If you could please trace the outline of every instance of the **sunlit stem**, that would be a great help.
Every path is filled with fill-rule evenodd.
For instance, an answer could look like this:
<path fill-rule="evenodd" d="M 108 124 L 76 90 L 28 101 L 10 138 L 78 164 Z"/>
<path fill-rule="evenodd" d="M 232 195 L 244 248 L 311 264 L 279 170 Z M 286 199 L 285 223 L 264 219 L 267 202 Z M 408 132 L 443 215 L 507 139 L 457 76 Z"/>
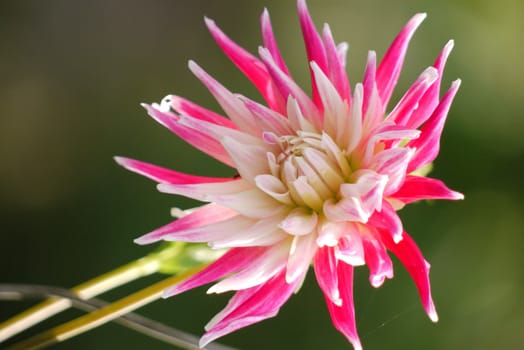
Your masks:
<path fill-rule="evenodd" d="M 135 310 L 162 297 L 163 291 L 168 287 L 174 285 L 205 268 L 209 264 L 203 264 L 178 275 L 170 277 L 121 299 L 96 311 L 68 322 L 9 347 L 7 350 L 21 350 L 38 349 L 61 342 L 97 327 Z"/>
<path fill-rule="evenodd" d="M 172 244 L 166 248 L 148 255 L 81 284 L 70 290 L 81 299 L 86 300 L 134 280 L 154 273 L 158 271 L 164 261 L 176 257 L 182 249 L 182 245 Z M 52 316 L 69 308 L 72 304 L 69 299 L 59 298 L 50 298 L 0 324 L 0 343 L 30 327 Z"/>

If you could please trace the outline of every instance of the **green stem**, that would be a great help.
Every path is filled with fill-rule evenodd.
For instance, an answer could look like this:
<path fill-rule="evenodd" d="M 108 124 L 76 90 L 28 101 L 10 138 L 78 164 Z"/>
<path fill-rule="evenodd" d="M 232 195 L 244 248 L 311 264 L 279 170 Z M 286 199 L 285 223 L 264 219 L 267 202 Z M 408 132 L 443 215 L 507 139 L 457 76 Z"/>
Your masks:
<path fill-rule="evenodd" d="M 158 271 L 164 261 L 176 257 L 181 251 L 183 245 L 173 244 L 166 248 L 148 255 L 142 258 L 122 266 L 114 270 L 94 278 L 71 289 L 72 292 L 81 299 L 86 300 L 134 280 L 154 273 Z M 51 298 L 1 323 L 0 324 L 0 343 L 36 324 L 54 315 L 67 309 L 72 305 L 70 299 L 58 298 Z"/>
<path fill-rule="evenodd" d="M 7 350 L 25 350 L 38 349 L 61 342 L 113 320 L 136 309 L 161 298 L 163 291 L 168 287 L 174 285 L 205 268 L 209 264 L 203 264 L 181 274 L 174 276 L 168 278 L 130 295 L 119 300 L 103 308 L 68 322 L 9 347 Z"/>

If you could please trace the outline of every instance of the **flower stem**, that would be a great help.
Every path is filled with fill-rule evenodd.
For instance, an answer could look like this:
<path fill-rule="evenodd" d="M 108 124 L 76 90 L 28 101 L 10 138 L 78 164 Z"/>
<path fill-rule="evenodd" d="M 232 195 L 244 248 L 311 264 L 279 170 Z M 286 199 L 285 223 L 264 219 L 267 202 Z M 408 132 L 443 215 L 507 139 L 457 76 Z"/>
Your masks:
<path fill-rule="evenodd" d="M 178 275 L 170 277 L 121 299 L 103 308 L 68 322 L 9 347 L 7 350 L 37 349 L 64 341 L 70 338 L 90 330 L 117 318 L 134 310 L 161 298 L 163 291 L 168 287 L 181 281 L 205 268 L 209 264 L 203 264 Z"/>
<path fill-rule="evenodd" d="M 83 300 L 86 300 L 134 280 L 157 272 L 161 266 L 162 262 L 177 256 L 180 253 L 182 246 L 174 244 L 166 248 L 129 263 L 111 271 L 94 278 L 71 289 L 70 291 Z M 34 325 L 56 314 L 69 308 L 72 304 L 69 299 L 61 298 L 51 298 L 1 323 L 0 324 L 0 343 Z"/>

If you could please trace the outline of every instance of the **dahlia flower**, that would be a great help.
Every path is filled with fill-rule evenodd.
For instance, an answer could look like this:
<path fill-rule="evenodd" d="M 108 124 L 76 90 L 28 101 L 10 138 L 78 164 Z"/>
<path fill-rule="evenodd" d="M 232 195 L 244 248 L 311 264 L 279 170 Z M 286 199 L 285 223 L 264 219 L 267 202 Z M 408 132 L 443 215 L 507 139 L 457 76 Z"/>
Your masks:
<path fill-rule="evenodd" d="M 193 146 L 234 169 L 237 175 L 229 179 L 189 175 L 132 159 L 117 157 L 118 163 L 128 169 L 157 181 L 159 191 L 188 197 L 207 203 L 184 216 L 137 239 L 138 244 L 166 241 L 205 242 L 213 249 L 226 249 L 225 253 L 204 270 L 165 291 L 167 297 L 218 280 L 207 293 L 236 292 L 225 308 L 208 323 L 200 344 L 204 346 L 219 337 L 277 314 L 279 309 L 300 286 L 312 264 L 334 325 L 357 350 L 362 347 L 357 333 L 352 293 L 354 266 L 368 265 L 370 285 L 377 288 L 394 275 L 388 250 L 398 257 L 415 282 L 425 311 L 433 322 L 438 318 L 430 292 L 429 265 L 413 240 L 405 231 L 397 213 L 405 204 L 426 199 L 462 199 L 463 195 L 447 188 L 441 181 L 421 175 L 421 169 L 432 162 L 438 154 L 440 137 L 449 108 L 460 84 L 458 79 L 439 100 L 442 72 L 454 42 L 448 42 L 432 66 L 423 71 L 395 106 L 387 113 L 387 106 L 399 76 L 410 39 L 426 15 L 417 13 L 402 29 L 377 67 L 375 51 L 369 52 L 363 80 L 351 90 L 345 67 L 347 43 L 336 44 L 327 23 L 320 34 L 316 31 L 304 0 L 298 0 L 298 13 L 308 58 L 312 84 L 311 97 L 295 83 L 279 51 L 267 11 L 261 15 L 262 43 L 258 59 L 237 45 L 209 19 L 205 21 L 214 39 L 229 58 L 259 90 L 266 104 L 261 104 L 228 90 L 193 61 L 189 61 L 189 68 L 209 90 L 223 109 L 225 117 L 178 96 L 168 95 L 160 104 L 144 105 L 150 116 Z"/>

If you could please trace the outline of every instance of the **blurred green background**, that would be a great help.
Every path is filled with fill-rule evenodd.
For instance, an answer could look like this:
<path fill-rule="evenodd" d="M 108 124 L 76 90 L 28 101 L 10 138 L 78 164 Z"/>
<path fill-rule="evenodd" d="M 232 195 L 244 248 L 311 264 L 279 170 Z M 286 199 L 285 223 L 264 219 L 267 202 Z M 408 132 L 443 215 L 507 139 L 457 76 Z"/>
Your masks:
<path fill-rule="evenodd" d="M 0 282 L 36 283 L 70 287 L 147 253 L 153 248 L 134 245 L 132 239 L 169 221 L 169 207 L 190 207 L 194 202 L 156 192 L 152 182 L 123 170 L 113 162 L 112 155 L 125 155 L 199 175 L 232 176 L 232 170 L 195 151 L 146 116 L 139 103 L 158 101 L 168 93 L 177 93 L 218 111 L 217 104 L 187 69 L 187 59 L 194 59 L 232 90 L 261 100 L 251 85 L 222 54 L 204 27 L 203 15 L 214 18 L 224 31 L 253 53 L 261 42 L 257 20 L 265 5 L 269 9 L 279 44 L 295 77 L 304 87 L 310 83 L 293 0 L 227 0 L 83 1 L 1 1 L 0 6 L 0 204 L 2 225 L 0 237 Z M 395 278 L 376 291 L 368 285 L 366 268 L 358 269 L 355 279 L 355 296 L 359 331 L 365 349 L 521 349 L 524 342 L 524 202 L 524 167 L 523 66 L 524 2 L 517 0 L 487 1 L 404 1 L 308 0 L 317 27 L 329 21 L 337 41 L 350 42 L 348 71 L 353 85 L 361 79 L 368 49 L 375 49 L 380 58 L 394 36 L 414 13 L 427 11 L 429 15 L 413 39 L 394 98 L 398 99 L 420 72 L 431 63 L 449 38 L 457 41 L 445 73 L 443 89 L 459 76 L 464 81 L 449 115 L 433 176 L 444 180 L 451 187 L 465 193 L 466 201 L 425 203 L 409 206 L 401 212 L 406 228 L 418 242 L 432 266 L 432 287 L 441 322 L 433 324 L 425 317 L 414 286 L 396 259 Z M 350 349 L 349 344 L 332 326 L 319 290 L 311 272 L 302 290 L 284 306 L 278 317 L 226 336 L 222 342 L 244 349 Z M 160 301 L 141 309 L 140 313 L 195 334 L 202 334 L 204 324 L 224 306 L 230 295 L 207 296 L 204 287 L 166 301 Z M 56 349 L 166 349 L 170 346 L 111 323 L 52 348 Z M 110 301 L 162 278 L 157 275 L 103 296 Z M 24 302 L 0 302 L 0 321 L 32 304 Z M 70 312 L 37 328 L 41 330 L 80 313 Z"/>

